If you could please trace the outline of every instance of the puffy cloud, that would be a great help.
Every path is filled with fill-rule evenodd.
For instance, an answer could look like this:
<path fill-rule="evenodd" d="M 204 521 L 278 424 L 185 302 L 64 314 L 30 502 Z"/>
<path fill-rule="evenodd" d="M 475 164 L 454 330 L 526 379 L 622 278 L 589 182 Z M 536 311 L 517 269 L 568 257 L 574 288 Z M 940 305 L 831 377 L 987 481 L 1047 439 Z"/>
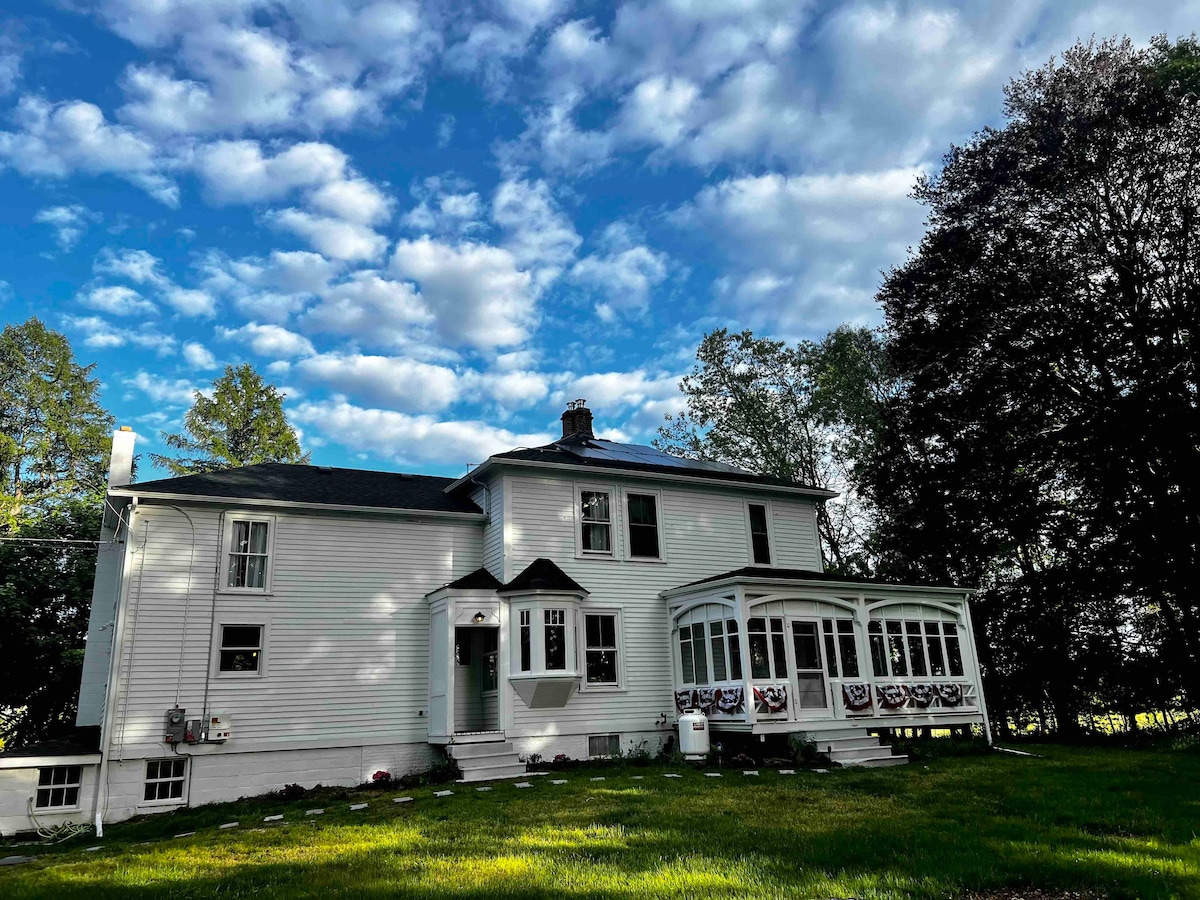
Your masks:
<path fill-rule="evenodd" d="M 193 404 L 196 387 L 187 379 L 169 379 L 140 369 L 134 376 L 122 379 L 125 385 L 140 392 L 155 402 L 176 405 L 189 405 Z"/>
<path fill-rule="evenodd" d="M 270 157 L 264 156 L 261 146 L 256 140 L 219 141 L 203 146 L 196 151 L 194 168 L 204 184 L 208 196 L 216 203 L 252 203 L 284 198 L 299 188 L 320 188 L 342 180 L 348 168 L 348 159 L 342 151 L 326 143 L 308 142 L 296 144 Z"/>
<path fill-rule="evenodd" d="M 10 93 L 14 90 L 20 77 L 21 61 L 21 52 L 15 41 L 11 39 L 6 35 L 0 32 L 0 96 Z"/>
<path fill-rule="evenodd" d="M 97 316 L 79 317 L 64 314 L 62 318 L 64 325 L 84 333 L 84 345 L 96 349 L 110 349 L 130 345 L 154 351 L 158 356 L 169 356 L 175 354 L 177 342 L 174 337 L 157 332 L 152 326 L 143 325 L 138 329 L 120 328 Z"/>
<path fill-rule="evenodd" d="M 639 245 L 616 250 L 602 255 L 591 255 L 582 259 L 571 268 L 571 280 L 587 287 L 604 299 L 597 310 L 603 319 L 611 319 L 617 311 L 643 312 L 648 304 L 650 291 L 668 277 L 669 259 L 666 254 L 657 252 L 643 245 Z"/>
<path fill-rule="evenodd" d="M 193 368 L 202 370 L 218 368 L 218 364 L 215 356 L 199 342 L 185 342 L 182 347 L 181 353 L 186 363 Z"/>
<path fill-rule="evenodd" d="M 471 372 L 465 374 L 463 380 L 465 385 L 464 392 L 476 392 L 480 397 L 492 400 L 503 410 L 509 410 L 530 407 L 541 401 L 550 393 L 550 378 L 546 374 L 531 370 L 499 370 L 481 373 Z"/>
<path fill-rule="evenodd" d="M 511 252 L 518 266 L 533 271 L 539 286 L 544 286 L 554 279 L 573 258 L 581 240 L 569 218 L 559 209 L 546 182 L 542 180 L 532 182 L 518 179 L 507 179 L 499 184 L 493 197 L 492 220 L 508 233 L 505 245 Z"/>
<path fill-rule="evenodd" d="M 319 252 L 334 259 L 352 261 L 359 260 L 368 261 L 376 259 L 387 249 L 388 240 L 369 227 L 356 222 L 316 215 L 294 208 L 290 208 L 270 213 L 267 218 L 272 225 L 305 238 Z"/>
<path fill-rule="evenodd" d="M 684 398 L 679 389 L 680 375 L 650 373 L 642 368 L 626 372 L 614 371 L 577 376 L 568 374 L 551 397 L 559 404 L 574 398 L 587 398 L 589 406 L 594 410 L 599 421 L 611 421 L 619 414 L 627 417 L 626 428 L 638 433 L 651 432 L 664 421 L 666 416 L 673 416 L 685 408 Z"/>
<path fill-rule="evenodd" d="M 459 236 L 485 228 L 483 204 L 478 193 L 469 189 L 470 184 L 462 180 L 433 175 L 413 185 L 411 193 L 419 201 L 418 205 L 404 215 L 400 223 L 415 231 L 437 235 Z"/>
<path fill-rule="evenodd" d="M 49 207 L 38 211 L 33 218 L 36 223 L 49 225 L 54 229 L 56 241 L 63 252 L 70 252 L 92 222 L 99 221 L 100 216 L 80 204 Z"/>
<path fill-rule="evenodd" d="M 121 249 L 103 248 L 93 262 L 93 271 L 97 274 L 124 278 L 135 283 L 163 287 L 169 284 L 169 280 L 160 270 L 161 260 L 147 251 L 139 249 Z"/>
<path fill-rule="evenodd" d="M 97 286 L 78 296 L 78 301 L 84 306 L 114 315 L 124 316 L 154 314 L 157 310 L 154 304 L 141 296 L 136 290 L 123 286 Z"/>
<path fill-rule="evenodd" d="M 26 96 L 20 100 L 14 117 L 18 127 L 16 131 L 0 131 L 0 164 L 6 163 L 27 177 L 63 179 L 77 172 L 94 175 L 112 174 L 132 182 L 158 200 L 170 206 L 178 206 L 179 192 L 173 181 L 161 172 L 161 164 L 155 146 L 141 135 L 123 126 L 108 123 L 100 108 L 90 103 L 75 101 L 54 104 L 37 97 Z"/>
<path fill-rule="evenodd" d="M 329 353 L 315 356 L 299 361 L 293 368 L 301 377 L 322 383 L 340 393 L 362 398 L 367 402 L 405 411 L 425 411 L 441 409 L 458 400 L 460 389 L 459 377 L 452 369 L 408 358 Z"/>
<path fill-rule="evenodd" d="M 439 336 L 453 345 L 464 344 L 486 349 L 516 344 L 526 337 L 535 317 L 535 293 L 530 274 L 519 269 L 513 253 L 498 247 L 468 242 L 452 245 L 425 238 L 398 242 L 390 265 L 395 273 L 419 283 L 423 303 L 435 317 L 434 327 Z"/>
<path fill-rule="evenodd" d="M 320 301 L 301 318 L 306 329 L 351 336 L 372 346 L 402 347 L 410 344 L 413 333 L 422 331 L 434 322 L 434 317 L 425 306 L 415 287 L 410 283 L 387 278 L 377 271 L 363 270 L 351 274 L 350 278 L 322 292 Z"/>
<path fill-rule="evenodd" d="M 375 225 L 386 221 L 390 218 L 394 201 L 385 195 L 366 179 L 356 178 L 330 181 L 314 191 L 309 198 L 311 205 L 318 210 L 339 218 L 365 225 Z"/>
<path fill-rule="evenodd" d="M 216 313 L 216 300 L 204 290 L 184 288 L 173 284 L 164 289 L 161 296 L 163 300 L 177 312 L 185 316 L 213 317 Z"/>
<path fill-rule="evenodd" d="M 252 322 L 235 329 L 218 327 L 217 334 L 225 340 L 233 340 L 249 345 L 254 352 L 262 356 L 273 357 L 281 357 L 312 356 L 316 351 L 309 339 L 277 325 Z"/>
<path fill-rule="evenodd" d="M 341 397 L 333 400 L 302 403 L 290 411 L 293 421 L 316 429 L 326 438 L 351 449 L 370 453 L 402 463 L 464 464 L 481 462 L 491 454 L 521 446 L 535 446 L 548 443 L 556 436 L 549 433 L 516 433 L 478 421 L 444 421 L 429 415 L 414 415 L 388 410 L 355 406 Z"/>

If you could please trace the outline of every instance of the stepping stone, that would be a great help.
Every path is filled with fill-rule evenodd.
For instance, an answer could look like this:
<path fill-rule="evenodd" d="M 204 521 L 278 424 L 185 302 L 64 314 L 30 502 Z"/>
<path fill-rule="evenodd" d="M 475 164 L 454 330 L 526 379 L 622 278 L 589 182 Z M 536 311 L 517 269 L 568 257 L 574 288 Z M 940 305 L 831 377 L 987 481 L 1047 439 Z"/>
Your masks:
<path fill-rule="evenodd" d="M 603 776 L 598 776 L 600 777 L 592 777 L 591 776 L 590 781 L 595 782 L 601 781 L 605 781 L 607 779 Z"/>
<path fill-rule="evenodd" d="M 226 823 L 220 825 L 218 829 L 228 829 L 232 828 L 237 827 L 240 823 L 236 821 L 232 822 Z"/>
<path fill-rule="evenodd" d="M 477 787 L 476 790 L 478 792 L 489 792 L 493 790 L 493 787 Z"/>
<path fill-rule="evenodd" d="M 636 775 L 631 777 L 632 780 L 644 780 L 646 776 Z"/>
<path fill-rule="evenodd" d="M 103 848 L 100 846 L 93 846 L 95 847 L 84 848 L 84 852 L 93 852 L 101 850 Z"/>
<path fill-rule="evenodd" d="M 744 770 L 743 773 L 744 776 L 759 776 L 759 770 Z"/>
<path fill-rule="evenodd" d="M 715 773 L 709 772 L 711 773 L 705 773 L 705 777 L 715 778 L 719 778 L 723 777 L 722 773 Z"/>
<path fill-rule="evenodd" d="M 23 864 L 34 861 L 35 857 L 15 855 L 0 858 L 0 866 L 7 866 Z"/>
<path fill-rule="evenodd" d="M 442 791 L 436 791 L 433 796 L 437 798 L 442 798 L 454 795 L 453 794 L 453 791 L 447 790 Z"/>
<path fill-rule="evenodd" d="M 184 838 L 188 837 L 195 836 L 196 832 L 194 831 L 187 832 L 181 833 L 174 835 L 174 838 Z"/>
<path fill-rule="evenodd" d="M 535 771 L 533 772 L 527 772 L 527 777 L 542 777 L 547 776 L 551 773 L 544 771 Z"/>
<path fill-rule="evenodd" d="M 793 769 L 780 769 L 779 772 L 780 775 L 793 775 L 797 772 Z"/>
<path fill-rule="evenodd" d="M 284 818 L 283 814 L 278 814 L 274 815 L 271 815 L 264 817 L 263 822 L 269 822 L 280 821 Z"/>
<path fill-rule="evenodd" d="M 413 797 L 399 797 L 397 798 L 393 798 L 393 804 L 400 804 L 409 803 L 413 802 Z"/>
<path fill-rule="evenodd" d="M 361 803 L 359 804 L 353 804 L 349 807 L 351 811 L 357 811 L 362 810 L 367 808 L 369 804 L 367 803 Z"/>
<path fill-rule="evenodd" d="M 665 778 L 681 778 L 684 776 L 677 774 L 671 773 L 667 773 L 662 776 Z"/>
<path fill-rule="evenodd" d="M 310 816 L 323 815 L 325 811 L 324 809 L 310 809 L 305 812 L 305 816 Z"/>
<path fill-rule="evenodd" d="M 555 779 L 551 781 L 551 784 L 556 785 L 560 785 L 569 783 L 564 779 Z"/>
<path fill-rule="evenodd" d="M 822 768 L 812 769 L 813 773 L 824 774 L 828 774 L 829 770 Z"/>
<path fill-rule="evenodd" d="M 514 783 L 514 787 L 518 789 L 531 788 L 532 784 L 528 782 Z"/>

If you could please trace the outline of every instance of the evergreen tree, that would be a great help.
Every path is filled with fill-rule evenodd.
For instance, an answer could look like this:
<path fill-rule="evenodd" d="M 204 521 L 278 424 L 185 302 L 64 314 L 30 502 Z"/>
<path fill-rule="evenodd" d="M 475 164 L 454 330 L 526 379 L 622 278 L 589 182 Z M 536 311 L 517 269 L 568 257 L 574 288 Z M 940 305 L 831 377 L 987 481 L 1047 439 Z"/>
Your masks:
<path fill-rule="evenodd" d="M 267 462 L 308 463 L 310 454 L 302 453 L 296 434 L 287 421 L 282 405 L 284 396 L 248 363 L 230 367 L 214 382 L 211 397 L 196 391 L 193 406 L 185 416 L 183 433 L 163 434 L 166 445 L 185 454 L 173 457 L 151 454 L 154 462 L 169 469 L 175 475 L 195 474 Z"/>

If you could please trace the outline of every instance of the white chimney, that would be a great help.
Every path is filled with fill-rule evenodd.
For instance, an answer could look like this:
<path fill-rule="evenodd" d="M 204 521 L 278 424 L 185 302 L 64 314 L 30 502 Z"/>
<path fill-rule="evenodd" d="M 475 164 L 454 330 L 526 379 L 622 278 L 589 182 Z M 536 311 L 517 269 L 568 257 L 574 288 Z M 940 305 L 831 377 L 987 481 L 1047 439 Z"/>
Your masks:
<path fill-rule="evenodd" d="M 133 457 L 135 434 L 129 426 L 123 426 L 113 434 L 112 445 L 108 475 L 108 484 L 110 488 L 129 485 L 132 477 Z"/>

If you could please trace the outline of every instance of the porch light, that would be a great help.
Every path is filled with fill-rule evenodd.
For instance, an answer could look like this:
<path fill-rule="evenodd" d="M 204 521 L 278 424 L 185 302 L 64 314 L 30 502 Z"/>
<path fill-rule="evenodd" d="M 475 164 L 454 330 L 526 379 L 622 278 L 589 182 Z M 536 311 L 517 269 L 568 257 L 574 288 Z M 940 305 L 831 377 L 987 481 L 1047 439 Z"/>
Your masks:
<path fill-rule="evenodd" d="M 485 614 L 481 611 L 474 613 L 473 622 L 477 624 L 484 622 L 486 618 Z"/>

